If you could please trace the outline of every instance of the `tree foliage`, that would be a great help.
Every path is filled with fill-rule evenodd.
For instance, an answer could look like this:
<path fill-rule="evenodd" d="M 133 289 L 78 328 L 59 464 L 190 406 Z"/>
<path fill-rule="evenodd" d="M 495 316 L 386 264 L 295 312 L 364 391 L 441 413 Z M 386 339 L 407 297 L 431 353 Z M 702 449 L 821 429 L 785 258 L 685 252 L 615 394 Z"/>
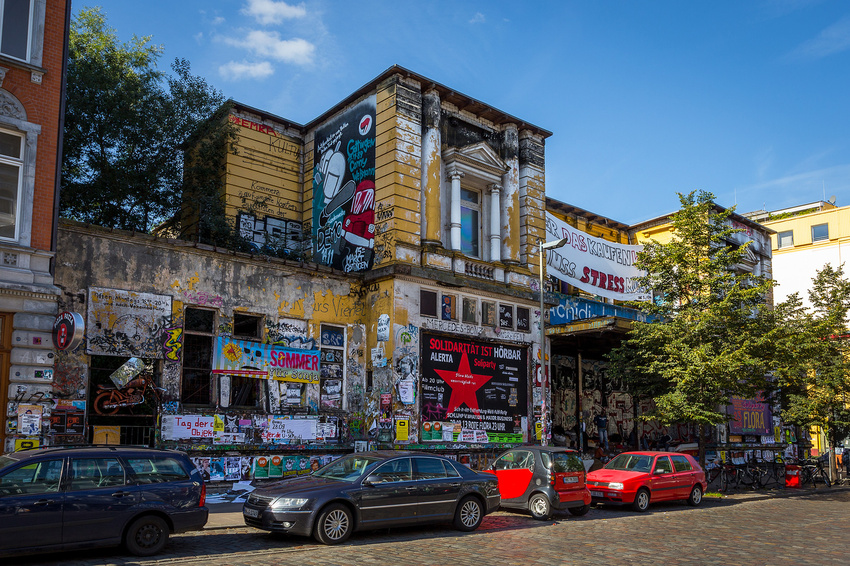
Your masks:
<path fill-rule="evenodd" d="M 224 102 L 224 96 L 191 72 L 189 63 L 181 58 L 174 61 L 169 76 L 156 68 L 163 49 L 150 43 L 151 37 L 135 37 L 122 44 L 99 8 L 82 10 L 72 21 L 69 43 L 69 55 L 60 213 L 64 217 L 110 227 L 147 232 L 178 213 L 182 200 L 184 174 L 182 144 L 204 124 L 213 124 L 207 120 Z M 216 122 L 227 129 L 227 120 Z"/>
<path fill-rule="evenodd" d="M 782 363 L 776 369 L 777 380 L 783 388 L 783 421 L 805 427 L 818 426 L 824 429 L 832 446 L 850 434 L 850 409 L 846 406 L 850 398 L 850 334 L 848 330 L 848 319 L 850 315 L 850 283 L 844 277 L 843 265 L 835 268 L 828 264 L 815 273 L 809 293 L 811 308 L 806 308 L 796 292 L 777 307 L 782 323 L 776 327 L 774 340 L 779 344 Z"/>
<path fill-rule="evenodd" d="M 725 407 L 733 395 L 750 399 L 772 387 L 767 377 L 771 369 L 773 347 L 768 339 L 775 319 L 766 302 L 772 280 L 745 267 L 751 242 L 741 243 L 740 230 L 733 228 L 730 217 L 734 209 L 724 210 L 714 204 L 712 193 L 692 192 L 686 195 L 679 194 L 681 209 L 672 216 L 672 239 L 667 244 L 652 240 L 637 256 L 636 266 L 647 272 L 637 282 L 654 292 L 655 301 L 632 304 L 660 322 L 637 322 L 621 345 L 609 354 L 612 374 L 622 379 L 635 395 L 654 400 L 654 409 L 643 417 L 657 420 L 663 424 L 686 423 L 712 425 L 727 421 Z"/>

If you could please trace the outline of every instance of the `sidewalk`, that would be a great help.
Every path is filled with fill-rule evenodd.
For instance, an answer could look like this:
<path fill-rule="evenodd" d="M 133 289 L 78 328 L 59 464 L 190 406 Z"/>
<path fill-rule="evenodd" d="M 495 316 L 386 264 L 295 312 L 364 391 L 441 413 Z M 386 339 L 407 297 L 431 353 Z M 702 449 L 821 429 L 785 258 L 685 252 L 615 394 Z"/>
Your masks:
<path fill-rule="evenodd" d="M 246 527 L 242 514 L 243 503 L 238 503 L 220 503 L 207 505 L 210 511 L 208 521 L 205 527 L 206 530 Z"/>
<path fill-rule="evenodd" d="M 723 495 L 722 499 L 741 500 L 756 500 L 814 494 L 845 491 L 850 491 L 850 486 L 838 485 L 832 487 L 782 489 L 751 491 L 741 491 Z M 242 514 L 243 503 L 221 503 L 208 505 L 210 511 L 209 518 L 204 530 L 215 530 L 233 528 L 241 528 L 246 526 Z M 715 498 L 705 498 L 709 501 Z"/>

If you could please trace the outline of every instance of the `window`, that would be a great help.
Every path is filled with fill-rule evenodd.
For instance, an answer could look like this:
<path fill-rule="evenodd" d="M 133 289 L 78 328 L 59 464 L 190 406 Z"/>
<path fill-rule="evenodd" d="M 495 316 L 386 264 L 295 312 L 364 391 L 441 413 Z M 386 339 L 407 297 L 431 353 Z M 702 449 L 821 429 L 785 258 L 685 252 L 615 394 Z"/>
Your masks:
<path fill-rule="evenodd" d="M 684 472 L 692 470 L 691 464 L 690 464 L 685 456 L 673 455 L 675 456 L 671 456 L 674 468 L 676 472 Z"/>
<path fill-rule="evenodd" d="M 214 343 L 215 311 L 196 308 L 186 308 L 184 324 L 184 341 L 183 368 L 181 392 L 181 399 L 184 404 L 208 405 L 212 404 L 212 389 L 211 374 Z"/>
<path fill-rule="evenodd" d="M 19 204 L 21 200 L 24 140 L 23 136 L 0 130 L 0 238 L 18 240 L 19 224 Z"/>
<path fill-rule="evenodd" d="M 493 470 L 534 469 L 534 457 L 531 451 L 517 450 L 506 453 L 494 463 Z"/>
<path fill-rule="evenodd" d="M 255 339 L 259 340 L 262 339 L 262 324 L 263 318 L 262 316 L 234 313 L 233 320 L 233 336 L 242 338 Z"/>
<path fill-rule="evenodd" d="M 463 297 L 463 305 L 462 322 L 469 324 L 477 324 L 478 320 L 477 311 L 477 300 L 474 298 Z"/>
<path fill-rule="evenodd" d="M 345 330 L 340 327 L 321 325 L 320 371 L 320 409 L 342 409 L 342 394 L 344 374 Z"/>
<path fill-rule="evenodd" d="M 575 454 L 569 453 L 553 453 L 552 456 L 553 461 L 552 470 L 557 473 L 561 473 L 584 472 L 585 470 L 582 460 Z"/>
<path fill-rule="evenodd" d="M 512 329 L 514 322 L 514 310 L 513 305 L 509 305 L 499 304 L 499 327 L 506 329 Z"/>
<path fill-rule="evenodd" d="M 415 474 L 415 479 L 421 480 L 445 478 L 447 474 L 442 461 L 436 458 L 418 457 L 413 459 L 415 464 L 416 473 Z"/>
<path fill-rule="evenodd" d="M 125 478 L 124 469 L 116 458 L 82 458 L 70 460 L 70 480 L 69 491 L 82 491 L 105 487 L 115 487 L 125 485 Z"/>
<path fill-rule="evenodd" d="M 781 232 L 778 235 L 778 248 L 793 247 L 793 230 Z"/>
<path fill-rule="evenodd" d="M 57 459 L 28 464 L 7 473 L 0 478 L 0 497 L 21 494 L 32 495 L 48 493 L 55 493 L 59 492 L 63 460 Z"/>
<path fill-rule="evenodd" d="M 478 192 L 466 189 L 461 189 L 461 251 L 466 254 L 475 257 L 480 257 L 480 195 Z"/>
<path fill-rule="evenodd" d="M 668 457 L 664 456 L 657 458 L 653 474 L 663 474 L 672 473 L 672 467 Z"/>
<path fill-rule="evenodd" d="M 32 14 L 32 0 L 0 0 L 0 6 L 2 6 L 2 22 L 0 26 L 0 53 L 19 60 L 28 61 L 30 44 L 29 35 L 32 28 L 31 22 Z"/>
<path fill-rule="evenodd" d="M 828 224 L 819 224 L 811 227 L 812 237 L 813 242 L 821 241 L 829 239 Z"/>
<path fill-rule="evenodd" d="M 442 320 L 457 320 L 456 307 L 457 297 L 452 295 L 443 295 L 441 305 L 441 316 Z"/>
<path fill-rule="evenodd" d="M 128 458 L 127 463 L 139 482 L 145 484 L 158 483 L 190 479 L 188 474 L 183 468 L 178 461 L 172 458 L 160 457 L 146 457 L 142 458 Z"/>
<path fill-rule="evenodd" d="M 437 316 L 437 293 L 434 291 L 424 289 L 420 289 L 420 316 L 435 317 Z"/>
<path fill-rule="evenodd" d="M 528 332 L 530 329 L 530 309 L 527 308 L 517 307 L 516 312 L 516 331 Z"/>
<path fill-rule="evenodd" d="M 395 482 L 412 481 L 411 458 L 401 458 L 403 459 L 394 460 L 386 463 L 377 468 L 373 474 L 377 476 L 384 482 Z"/>
<path fill-rule="evenodd" d="M 486 302 L 482 301 L 482 325 L 492 327 L 496 326 L 496 313 L 495 304 L 491 302 Z"/>

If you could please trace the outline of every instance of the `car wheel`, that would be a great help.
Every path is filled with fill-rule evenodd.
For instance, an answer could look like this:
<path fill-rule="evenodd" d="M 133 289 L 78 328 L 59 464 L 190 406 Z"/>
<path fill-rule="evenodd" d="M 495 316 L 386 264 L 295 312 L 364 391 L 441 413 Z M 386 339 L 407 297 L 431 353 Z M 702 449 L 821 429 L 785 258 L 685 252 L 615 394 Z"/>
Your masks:
<path fill-rule="evenodd" d="M 137 556 L 150 556 L 159 553 L 163 548 L 168 540 L 169 532 L 169 528 L 165 520 L 157 516 L 149 515 L 140 518 L 133 522 L 126 532 L 124 542 L 125 546 L 129 552 Z"/>
<path fill-rule="evenodd" d="M 567 510 L 574 516 L 583 516 L 588 513 L 590 509 L 590 505 L 584 505 L 579 507 L 572 507 Z"/>
<path fill-rule="evenodd" d="M 470 496 L 463 499 L 458 506 L 455 513 L 454 523 L 454 527 L 458 530 L 467 532 L 476 530 L 482 522 L 484 513 L 480 501 L 474 497 Z"/>
<path fill-rule="evenodd" d="M 353 520 L 351 512 L 344 506 L 339 504 L 335 504 L 327 507 L 320 514 L 315 526 L 314 538 L 321 543 L 329 545 L 338 544 L 343 542 L 348 539 L 353 530 Z"/>
<path fill-rule="evenodd" d="M 690 506 L 697 506 L 701 503 L 703 494 L 701 486 L 697 484 L 695 484 L 692 489 L 689 497 L 687 501 Z"/>
<path fill-rule="evenodd" d="M 638 491 L 635 497 L 633 505 L 633 510 L 640 512 L 644 512 L 648 509 L 651 497 L 650 493 L 647 489 L 643 488 Z"/>
<path fill-rule="evenodd" d="M 528 505 L 529 510 L 534 519 L 541 520 L 547 520 L 551 518 L 552 514 L 552 509 L 548 499 L 544 494 L 536 493 L 530 499 Z"/>

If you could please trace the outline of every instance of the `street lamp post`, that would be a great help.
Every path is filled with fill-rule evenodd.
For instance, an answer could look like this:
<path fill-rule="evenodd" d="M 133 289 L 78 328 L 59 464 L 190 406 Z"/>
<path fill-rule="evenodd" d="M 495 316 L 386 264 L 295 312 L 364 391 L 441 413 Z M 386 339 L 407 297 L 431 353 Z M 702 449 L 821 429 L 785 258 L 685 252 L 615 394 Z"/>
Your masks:
<path fill-rule="evenodd" d="M 546 263 L 544 255 L 544 251 L 548 249 L 556 249 L 565 245 L 569 242 L 569 238 L 556 241 L 545 242 L 541 239 L 539 243 L 540 254 L 539 259 L 540 311 L 540 346 L 541 368 L 541 396 L 542 400 L 541 413 L 542 422 L 541 439 L 541 445 L 546 447 L 548 432 L 548 392 L 545 353 L 545 326 L 544 303 L 544 264 Z"/>

